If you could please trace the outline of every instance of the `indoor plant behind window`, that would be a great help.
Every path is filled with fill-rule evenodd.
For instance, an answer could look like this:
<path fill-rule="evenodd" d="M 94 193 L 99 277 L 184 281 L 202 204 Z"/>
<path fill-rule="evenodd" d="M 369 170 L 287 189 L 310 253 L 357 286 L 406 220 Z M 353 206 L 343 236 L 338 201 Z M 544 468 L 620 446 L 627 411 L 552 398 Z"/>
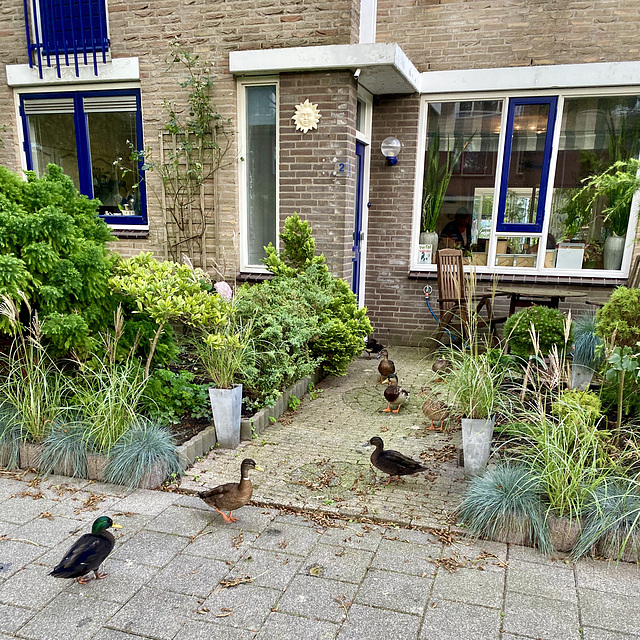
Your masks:
<path fill-rule="evenodd" d="M 436 131 L 428 145 L 425 160 L 420 235 L 420 245 L 431 245 L 432 256 L 434 257 L 438 242 L 438 236 L 435 231 L 438 219 L 453 172 L 461 155 L 473 138 L 473 134 L 458 145 L 458 140 L 454 141 L 454 147 L 451 152 L 447 147 L 446 158 L 444 162 L 440 163 L 440 132 Z"/>
<path fill-rule="evenodd" d="M 622 262 L 632 200 L 635 193 L 640 187 L 640 178 L 638 174 L 640 167 L 640 162 L 634 158 L 616 161 L 600 174 L 590 176 L 584 180 L 582 189 L 574 196 L 574 200 L 582 198 L 588 194 L 587 207 L 590 212 L 599 201 L 606 202 L 602 212 L 604 222 L 608 223 L 610 235 L 606 238 L 604 246 L 604 268 L 610 270 L 620 270 Z"/>

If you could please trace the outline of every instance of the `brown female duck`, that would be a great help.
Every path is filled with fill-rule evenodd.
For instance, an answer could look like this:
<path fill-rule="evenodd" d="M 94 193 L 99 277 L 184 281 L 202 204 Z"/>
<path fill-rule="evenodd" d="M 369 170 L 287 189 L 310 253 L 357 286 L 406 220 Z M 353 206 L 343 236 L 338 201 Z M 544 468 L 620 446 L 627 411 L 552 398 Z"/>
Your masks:
<path fill-rule="evenodd" d="M 384 450 L 384 444 L 382 439 L 376 436 L 369 439 L 369 444 L 376 447 L 370 458 L 372 465 L 383 472 L 389 474 L 388 484 L 394 476 L 409 475 L 428 470 L 421 463 L 414 460 L 395 450 Z"/>
<path fill-rule="evenodd" d="M 232 512 L 247 504 L 251 498 L 253 489 L 252 484 L 249 478 L 249 472 L 252 468 L 262 472 L 263 469 L 256 465 L 254 459 L 246 458 L 241 462 L 241 479 L 239 483 L 226 483 L 205 491 L 199 492 L 199 496 L 206 504 L 210 506 L 223 516 L 224 520 L 229 523 L 237 521 L 237 518 L 232 517 Z M 221 509 L 229 511 L 228 517 Z"/>
<path fill-rule="evenodd" d="M 382 359 L 378 366 L 378 370 L 381 376 L 380 383 L 386 382 L 388 378 L 391 374 L 395 373 L 395 365 L 393 361 L 388 358 L 388 352 L 386 349 L 382 349 L 378 357 Z"/>
<path fill-rule="evenodd" d="M 409 399 L 409 392 L 398 385 L 398 376 L 394 373 L 388 376 L 387 380 L 389 384 L 384 392 L 384 396 L 388 403 L 388 407 L 382 410 L 385 412 L 399 413 L 400 407 Z M 396 405 L 397 407 L 395 410 L 391 409 L 391 405 Z"/>
<path fill-rule="evenodd" d="M 422 412 L 430 422 L 429 430 L 443 431 L 442 422 L 449 417 L 449 408 L 447 404 L 437 399 L 434 395 L 427 396 L 427 398 L 422 406 Z M 436 428 L 433 422 L 439 422 L 440 426 Z"/>

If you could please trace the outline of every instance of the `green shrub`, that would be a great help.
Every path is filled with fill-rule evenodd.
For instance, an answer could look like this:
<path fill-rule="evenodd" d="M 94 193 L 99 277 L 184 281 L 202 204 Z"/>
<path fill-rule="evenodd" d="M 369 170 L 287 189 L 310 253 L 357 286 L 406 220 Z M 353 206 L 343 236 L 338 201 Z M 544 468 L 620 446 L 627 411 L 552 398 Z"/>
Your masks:
<path fill-rule="evenodd" d="M 606 344 L 610 344 L 615 332 L 615 346 L 625 347 L 623 346 L 634 347 L 640 340 L 640 289 L 630 289 L 621 286 L 616 288 L 607 303 L 596 312 L 596 331 Z"/>
<path fill-rule="evenodd" d="M 525 466 L 507 464 L 488 469 L 483 475 L 473 478 L 468 491 L 458 510 L 458 520 L 469 528 L 474 535 L 499 540 L 509 540 L 513 534 L 536 545 L 542 553 L 549 554 L 552 550 L 549 528 L 546 518 L 546 508 L 543 503 L 543 490 L 538 476 Z"/>
<path fill-rule="evenodd" d="M 510 352 L 516 356 L 527 357 L 534 354 L 535 350 L 530 330 L 532 323 L 539 336 L 539 348 L 543 355 L 548 354 L 555 343 L 560 351 L 565 346 L 565 318 L 559 310 L 543 306 L 531 306 L 516 313 L 507 319 L 504 330 L 504 334 L 508 341 Z"/>
<path fill-rule="evenodd" d="M 575 389 L 570 389 L 562 392 L 556 401 L 552 403 L 552 414 L 556 416 L 559 420 L 570 423 L 579 428 L 583 426 L 587 428 L 593 428 L 598 420 L 602 417 L 602 408 L 600 399 L 596 394 L 587 390 L 583 391 Z"/>
<path fill-rule="evenodd" d="M 356 298 L 345 281 L 334 277 L 330 274 L 323 255 L 315 256 L 315 245 L 308 222 L 301 220 L 296 214 L 285 221 L 284 230 L 280 236 L 283 248 L 280 255 L 270 243 L 266 249 L 267 255 L 264 262 L 269 270 L 278 278 L 297 279 L 303 298 L 317 317 L 319 332 L 309 345 L 312 355 L 317 358 L 324 371 L 331 375 L 344 375 L 350 362 L 361 353 L 364 347 L 364 338 L 372 333 L 372 328 L 366 314 L 366 309 L 358 309 Z"/>
<path fill-rule="evenodd" d="M 148 380 L 141 403 L 141 410 L 154 421 L 166 425 L 179 423 L 183 417 L 190 417 L 196 419 L 207 418 L 211 419 L 211 408 L 208 393 L 208 385 L 193 383 L 194 376 L 190 371 L 182 370 L 177 373 L 166 369 L 156 369 Z"/>
<path fill-rule="evenodd" d="M 42 337 L 52 343 L 53 355 L 61 355 L 71 350 L 86 351 L 90 345 L 91 334 L 108 324 L 112 308 L 112 302 L 108 287 L 108 279 L 116 257 L 107 250 L 106 243 L 113 240 L 106 224 L 98 218 L 97 203 L 79 194 L 70 178 L 64 175 L 57 165 L 48 165 L 46 174 L 39 179 L 30 171 L 26 182 L 4 167 L 0 167 L 0 292 L 11 298 L 18 305 L 22 304 L 21 291 L 33 311 L 37 311 L 42 325 Z M 0 331 L 8 332 L 12 330 L 6 318 L 0 318 Z"/>

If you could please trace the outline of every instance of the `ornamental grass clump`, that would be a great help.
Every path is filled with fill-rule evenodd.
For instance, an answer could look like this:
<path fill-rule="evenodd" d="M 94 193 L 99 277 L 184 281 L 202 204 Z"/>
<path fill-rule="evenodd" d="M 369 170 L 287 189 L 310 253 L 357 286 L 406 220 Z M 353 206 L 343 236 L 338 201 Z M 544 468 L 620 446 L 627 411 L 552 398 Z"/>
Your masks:
<path fill-rule="evenodd" d="M 594 550 L 602 557 L 619 558 L 626 552 L 640 562 L 640 485 L 637 481 L 621 478 L 611 478 L 592 491 L 583 511 L 583 524 L 579 538 L 572 552 L 572 556 L 577 559 Z"/>
<path fill-rule="evenodd" d="M 157 470 L 159 475 L 163 478 L 172 474 L 180 473 L 181 469 L 178 459 L 177 450 L 170 433 L 163 427 L 147 419 L 140 418 L 131 427 L 115 444 L 110 451 L 109 459 L 104 472 L 106 481 L 132 488 L 140 485 L 143 480 Z"/>
<path fill-rule="evenodd" d="M 509 541 L 514 538 L 534 544 L 543 554 L 550 554 L 552 550 L 550 532 L 546 517 L 546 508 L 543 502 L 543 489 L 538 475 L 526 466 L 517 464 L 505 464 L 489 469 L 482 475 L 474 478 L 464 499 L 457 512 L 459 522 L 467 526 L 474 535 L 494 540 L 504 540 Z"/>
<path fill-rule="evenodd" d="M 87 454 L 90 447 L 88 426 L 81 422 L 59 422 L 53 426 L 44 442 L 39 461 L 40 470 L 44 473 L 61 473 L 68 476 L 84 478 L 88 477 L 88 469 Z"/>

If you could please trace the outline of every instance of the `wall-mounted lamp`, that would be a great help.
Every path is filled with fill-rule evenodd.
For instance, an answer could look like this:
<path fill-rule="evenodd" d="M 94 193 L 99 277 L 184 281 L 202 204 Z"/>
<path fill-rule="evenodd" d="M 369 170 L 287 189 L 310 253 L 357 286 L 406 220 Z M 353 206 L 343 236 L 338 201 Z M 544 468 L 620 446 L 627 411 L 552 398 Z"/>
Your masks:
<path fill-rule="evenodd" d="M 392 136 L 388 136 L 390 137 L 385 138 L 381 144 L 381 150 L 382 154 L 386 157 L 386 165 L 395 165 L 397 162 L 397 157 L 400 151 L 402 146 L 400 141 L 396 138 Z"/>

